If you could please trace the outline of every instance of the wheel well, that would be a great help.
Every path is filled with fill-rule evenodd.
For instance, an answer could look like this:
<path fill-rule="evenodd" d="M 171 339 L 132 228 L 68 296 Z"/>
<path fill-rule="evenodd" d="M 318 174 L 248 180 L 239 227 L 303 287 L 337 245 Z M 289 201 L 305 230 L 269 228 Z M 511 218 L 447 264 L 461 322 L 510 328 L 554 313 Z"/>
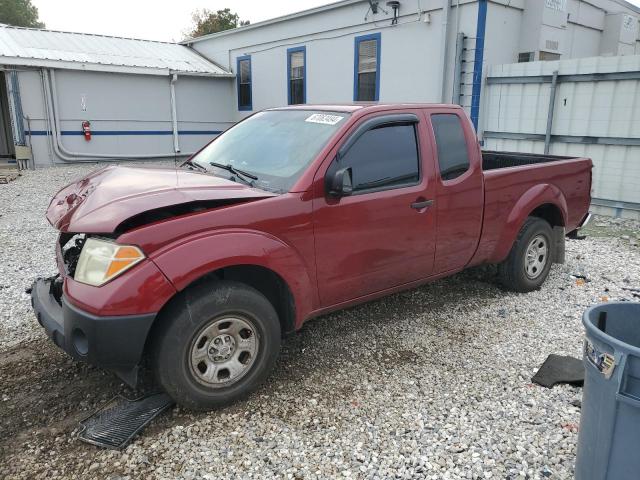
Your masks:
<path fill-rule="evenodd" d="M 185 290 L 194 285 L 202 282 L 228 279 L 246 284 L 254 288 L 264 295 L 274 307 L 279 319 L 282 335 L 295 331 L 295 305 L 294 298 L 286 282 L 276 273 L 264 267 L 253 265 L 238 265 L 220 269 L 204 275 L 193 282 L 189 286 L 172 297 L 162 308 L 147 335 L 141 361 L 145 372 L 149 373 L 149 364 L 147 363 L 153 354 L 154 343 L 162 329 L 166 328 L 172 316 L 165 314 L 175 308 L 181 308 L 185 300 Z M 145 381 L 149 381 L 148 377 Z"/>
<path fill-rule="evenodd" d="M 210 273 L 200 280 L 215 278 L 220 279 L 232 280 L 246 284 L 254 288 L 264 295 L 274 307 L 280 321 L 281 327 L 283 333 L 289 333 L 295 330 L 295 305 L 293 296 L 286 282 L 276 273 L 264 267 L 253 265 L 237 265 L 220 269 Z"/>
<path fill-rule="evenodd" d="M 552 204 L 545 204 L 538 207 L 531 212 L 529 216 L 537 217 L 545 220 L 553 227 L 560 226 L 564 226 L 564 219 L 561 211 L 556 205 Z"/>

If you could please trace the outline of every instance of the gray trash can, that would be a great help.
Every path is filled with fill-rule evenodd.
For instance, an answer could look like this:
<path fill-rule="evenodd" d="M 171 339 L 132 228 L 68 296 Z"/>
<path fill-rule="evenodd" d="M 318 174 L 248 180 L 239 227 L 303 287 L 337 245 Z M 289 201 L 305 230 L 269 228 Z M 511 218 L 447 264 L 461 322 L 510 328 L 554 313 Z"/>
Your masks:
<path fill-rule="evenodd" d="M 612 302 L 591 307 L 583 314 L 583 323 L 586 329 L 584 352 L 585 376 L 575 475 L 576 480 L 640 480 L 640 303 L 630 302 Z"/>

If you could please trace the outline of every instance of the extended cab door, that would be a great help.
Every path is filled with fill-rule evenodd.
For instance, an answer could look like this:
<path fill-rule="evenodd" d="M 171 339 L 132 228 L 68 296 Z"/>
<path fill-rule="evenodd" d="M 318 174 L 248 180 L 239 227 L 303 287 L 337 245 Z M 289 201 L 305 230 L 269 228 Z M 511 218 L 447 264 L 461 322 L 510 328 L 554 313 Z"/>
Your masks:
<path fill-rule="evenodd" d="M 435 178 L 437 202 L 435 208 L 437 227 L 436 252 L 434 274 L 463 269 L 474 255 L 479 241 L 483 220 L 484 196 L 484 185 L 481 154 L 475 132 L 471 123 L 462 110 L 458 108 L 435 107 L 426 110 L 436 163 L 437 174 Z"/>
<path fill-rule="evenodd" d="M 435 248 L 435 211 L 433 207 L 435 188 L 432 179 L 433 165 L 427 165 L 426 159 L 432 159 L 424 117 L 418 109 L 398 113 L 382 112 L 366 116 L 356 123 L 329 155 L 317 173 L 314 183 L 313 215 L 318 285 L 322 307 L 330 306 L 426 277 L 432 273 Z M 337 170 L 350 169 L 353 192 L 347 196 L 335 197 L 330 194 L 327 182 Z"/>

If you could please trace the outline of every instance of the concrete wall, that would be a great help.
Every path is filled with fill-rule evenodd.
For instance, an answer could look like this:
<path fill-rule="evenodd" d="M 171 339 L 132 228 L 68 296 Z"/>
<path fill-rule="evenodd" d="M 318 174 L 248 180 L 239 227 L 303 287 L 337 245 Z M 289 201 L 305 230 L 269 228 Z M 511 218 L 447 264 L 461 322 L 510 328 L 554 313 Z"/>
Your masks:
<path fill-rule="evenodd" d="M 73 152 L 122 155 L 174 155 L 173 142 L 169 76 L 123 74 L 66 70 L 56 70 L 55 75 L 57 88 L 60 124 L 64 148 Z M 236 107 L 233 92 L 233 79 L 181 76 L 175 85 L 180 149 L 183 153 L 194 152 L 221 131 L 233 123 L 232 113 Z M 31 143 L 36 166 L 48 165 L 63 162 L 50 147 L 41 74 L 39 70 L 19 71 L 19 78 L 24 115 L 29 117 L 31 122 Z M 80 132 L 83 119 L 90 121 L 93 134 L 91 141 L 86 141 Z"/>

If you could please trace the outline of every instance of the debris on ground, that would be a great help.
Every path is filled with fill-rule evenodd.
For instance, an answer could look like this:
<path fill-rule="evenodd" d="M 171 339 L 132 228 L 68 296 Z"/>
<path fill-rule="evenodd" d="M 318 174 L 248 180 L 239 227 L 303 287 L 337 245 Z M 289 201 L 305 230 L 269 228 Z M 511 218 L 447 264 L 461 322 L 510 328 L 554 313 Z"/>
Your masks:
<path fill-rule="evenodd" d="M 551 354 L 547 358 L 531 380 L 535 383 L 546 388 L 553 388 L 555 385 L 564 383 L 579 387 L 583 386 L 585 374 L 584 365 L 581 359 L 570 356 Z"/>

